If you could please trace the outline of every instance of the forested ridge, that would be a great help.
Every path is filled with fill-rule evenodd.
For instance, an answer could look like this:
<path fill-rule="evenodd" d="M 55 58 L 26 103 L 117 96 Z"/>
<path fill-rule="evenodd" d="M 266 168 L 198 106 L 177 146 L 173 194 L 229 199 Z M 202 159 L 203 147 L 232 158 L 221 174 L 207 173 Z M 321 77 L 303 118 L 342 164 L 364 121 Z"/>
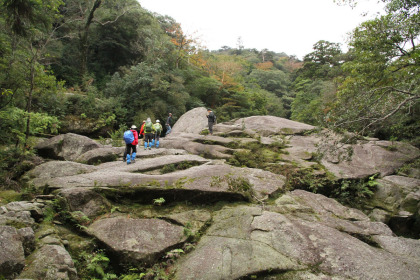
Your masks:
<path fill-rule="evenodd" d="M 13 145 L 20 151 L 31 149 L 31 136 L 48 136 L 71 131 L 94 137 L 105 137 L 132 124 L 139 124 L 147 117 L 164 120 L 169 112 L 173 113 L 175 120 L 186 111 L 199 106 L 210 107 L 216 112 L 219 121 L 254 115 L 273 115 L 323 127 L 354 132 L 358 135 L 378 137 L 389 140 L 406 140 L 419 147 L 420 115 L 419 111 L 420 51 L 418 47 L 420 28 L 419 2 L 411 0 L 383 0 L 387 5 L 383 15 L 356 26 L 349 39 L 349 51 L 343 52 L 339 44 L 322 40 L 314 43 L 313 52 L 306 55 L 302 61 L 293 56 L 268 50 L 246 49 L 239 40 L 236 47 L 225 46 L 211 51 L 201 47 L 196 39 L 184 33 L 177 20 L 142 9 L 141 2 L 133 0 L 2 0 L 0 7 L 0 86 L 1 90 L 0 109 L 0 141 L 2 146 Z M 344 0 L 339 2 L 352 5 L 354 1 Z"/>

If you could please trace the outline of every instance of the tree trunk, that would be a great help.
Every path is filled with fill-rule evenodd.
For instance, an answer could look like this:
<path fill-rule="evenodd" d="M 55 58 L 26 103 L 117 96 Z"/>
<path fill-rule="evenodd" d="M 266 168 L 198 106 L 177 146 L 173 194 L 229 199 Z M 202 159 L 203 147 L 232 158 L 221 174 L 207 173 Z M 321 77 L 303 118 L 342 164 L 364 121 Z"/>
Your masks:
<path fill-rule="evenodd" d="M 30 123 L 31 119 L 30 117 L 32 105 L 32 96 L 34 87 L 35 79 L 35 68 L 36 54 L 35 56 L 30 62 L 30 88 L 28 94 L 26 110 L 27 114 L 26 127 L 25 138 L 23 150 L 27 149 L 28 140 L 30 132 Z"/>
<path fill-rule="evenodd" d="M 80 42 L 80 56 L 81 54 L 80 63 L 81 63 L 80 68 L 80 75 L 83 82 L 83 80 L 87 72 L 88 51 L 89 49 L 88 38 L 90 26 L 92 24 L 94 16 L 96 9 L 98 9 L 101 4 L 102 0 L 95 0 L 95 1 L 90 11 L 85 24 L 83 28 L 80 32 L 79 34 Z M 83 83 L 82 86 L 83 88 Z"/>

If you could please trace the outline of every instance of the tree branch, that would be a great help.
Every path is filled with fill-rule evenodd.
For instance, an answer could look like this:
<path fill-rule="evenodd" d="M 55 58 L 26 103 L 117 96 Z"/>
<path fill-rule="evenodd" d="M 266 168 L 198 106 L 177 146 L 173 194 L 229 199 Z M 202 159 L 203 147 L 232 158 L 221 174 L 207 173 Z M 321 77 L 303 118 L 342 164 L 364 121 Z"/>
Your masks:
<path fill-rule="evenodd" d="M 99 20 L 94 19 L 93 22 L 97 23 L 103 26 L 108 24 L 115 23 L 120 17 L 124 15 L 128 12 L 129 12 L 128 8 L 127 10 L 123 11 L 123 13 L 117 16 L 114 20 L 103 22 L 97 21 Z"/>
<path fill-rule="evenodd" d="M 383 121 L 389 118 L 399 111 L 405 104 L 411 101 L 418 99 L 420 99 L 420 96 L 415 95 L 408 98 L 407 98 L 400 103 L 396 108 L 386 115 L 373 121 L 367 125 L 361 130 L 361 134 L 368 128 L 378 122 Z"/>

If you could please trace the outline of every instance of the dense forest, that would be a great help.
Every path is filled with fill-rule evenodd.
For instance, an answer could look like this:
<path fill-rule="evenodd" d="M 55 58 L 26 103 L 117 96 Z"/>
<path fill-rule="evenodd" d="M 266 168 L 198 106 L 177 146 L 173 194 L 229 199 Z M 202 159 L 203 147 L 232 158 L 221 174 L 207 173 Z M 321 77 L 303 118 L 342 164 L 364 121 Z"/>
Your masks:
<path fill-rule="evenodd" d="M 0 0 L 0 123 L 1 169 L 9 166 L 5 158 L 30 151 L 34 137 L 43 137 L 71 131 L 93 137 L 105 137 L 132 124 L 138 124 L 147 117 L 164 120 L 170 111 L 176 119 L 188 110 L 199 106 L 212 107 L 220 121 L 254 115 L 273 115 L 332 129 L 354 132 L 358 136 L 371 136 L 389 140 L 406 140 L 420 147 L 420 50 L 418 45 L 420 30 L 420 6 L 418 0 L 382 0 L 386 5 L 385 11 L 375 19 L 367 21 L 354 29 L 349 39 L 349 51 L 343 52 L 339 44 L 322 40 L 313 43 L 313 52 L 306 55 L 302 61 L 293 56 L 268 50 L 247 49 L 239 43 L 235 48 L 226 46 L 211 51 L 200 47 L 199 42 L 184 32 L 175 19 L 142 9 L 141 1 L 129 0 Z M 345 4 L 356 4 L 351 0 L 340 0 Z"/>

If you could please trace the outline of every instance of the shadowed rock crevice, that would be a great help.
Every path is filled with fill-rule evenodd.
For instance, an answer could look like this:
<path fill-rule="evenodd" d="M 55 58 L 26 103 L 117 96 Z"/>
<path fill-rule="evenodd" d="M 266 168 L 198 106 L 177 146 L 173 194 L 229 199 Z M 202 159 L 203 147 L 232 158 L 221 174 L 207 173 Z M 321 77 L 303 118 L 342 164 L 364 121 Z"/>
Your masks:
<path fill-rule="evenodd" d="M 119 189 L 102 189 L 101 191 L 108 200 L 120 203 L 126 202 L 133 203 L 153 204 L 154 199 L 163 197 L 166 203 L 187 202 L 198 204 L 210 204 L 222 201 L 229 202 L 247 201 L 247 197 L 239 193 L 217 192 L 195 190 L 179 189 L 151 188 L 143 187 L 145 188 L 127 189 L 123 190 Z"/>
<path fill-rule="evenodd" d="M 166 174 L 182 170 L 186 170 L 192 167 L 201 165 L 206 164 L 206 162 L 200 161 L 186 161 L 188 160 L 180 162 L 165 164 L 160 166 L 154 166 L 150 168 L 146 168 L 139 170 L 133 171 L 133 173 L 140 173 L 152 175 Z"/>
<path fill-rule="evenodd" d="M 274 279 L 272 280 L 282 279 L 281 277 L 289 272 L 293 272 L 296 270 L 289 270 L 273 269 L 269 269 L 271 270 L 266 270 L 260 271 L 247 275 L 234 279 L 235 280 L 259 280 Z M 287 279 L 292 279 L 290 278 L 284 278 Z"/>
<path fill-rule="evenodd" d="M 370 235 L 366 235 L 358 233 L 346 232 L 347 233 L 352 236 L 365 243 L 370 246 L 377 248 L 382 248 L 378 242 Z"/>

